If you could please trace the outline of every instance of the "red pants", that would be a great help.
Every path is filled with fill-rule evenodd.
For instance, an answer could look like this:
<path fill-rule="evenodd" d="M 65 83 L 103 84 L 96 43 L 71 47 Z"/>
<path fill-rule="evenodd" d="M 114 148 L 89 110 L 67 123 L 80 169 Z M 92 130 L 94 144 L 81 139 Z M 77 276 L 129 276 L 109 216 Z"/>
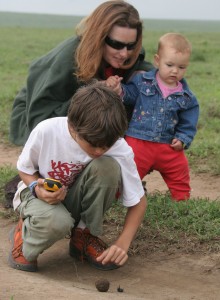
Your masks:
<path fill-rule="evenodd" d="M 138 171 L 142 180 L 151 170 L 155 170 L 159 171 L 170 191 L 172 199 L 178 201 L 183 200 L 187 200 L 190 196 L 190 184 L 189 167 L 187 159 L 183 151 L 176 151 L 171 148 L 169 144 L 165 144 L 146 141 L 126 136 L 127 143 L 131 146 L 133 150 Z"/>

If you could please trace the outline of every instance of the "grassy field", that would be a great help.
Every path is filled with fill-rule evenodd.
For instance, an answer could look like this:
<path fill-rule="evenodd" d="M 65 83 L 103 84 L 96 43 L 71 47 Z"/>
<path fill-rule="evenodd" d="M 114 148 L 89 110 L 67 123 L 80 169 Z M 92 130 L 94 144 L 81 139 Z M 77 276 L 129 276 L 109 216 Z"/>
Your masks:
<path fill-rule="evenodd" d="M 187 152 L 191 167 L 196 171 L 201 172 L 209 172 L 213 174 L 220 174 L 220 103 L 220 91 L 219 87 L 220 77 L 219 71 L 220 59 L 219 51 L 220 47 L 220 22 L 185 21 L 151 20 L 144 20 L 144 35 L 143 44 L 146 50 L 146 56 L 147 60 L 152 61 L 159 36 L 168 31 L 177 31 L 185 34 L 192 44 L 193 48 L 193 52 L 190 66 L 187 72 L 186 77 L 191 88 L 196 95 L 199 101 L 201 109 L 198 130 L 196 137 L 191 147 Z M 79 21 L 81 17 L 56 16 L 24 14 L 4 13 L 0 13 L 0 84 L 1 91 L 0 96 L 1 105 L 0 132 L 0 137 L 7 142 L 9 122 L 9 117 L 14 97 L 21 87 L 25 82 L 29 65 L 32 60 L 48 51 L 64 39 L 74 35 L 74 27 Z"/>
<path fill-rule="evenodd" d="M 169 31 L 181 32 L 191 41 L 193 48 L 191 63 L 186 78 L 191 88 L 198 98 L 201 109 L 197 135 L 191 147 L 187 152 L 191 168 L 196 172 L 206 172 L 210 174 L 220 175 L 220 90 L 219 86 L 220 78 L 219 68 L 220 64 L 220 22 L 167 21 L 144 20 L 145 26 L 143 44 L 146 50 L 146 57 L 148 61 L 152 61 L 156 48 L 159 36 Z M 69 17 L 0 13 L 0 104 L 0 138 L 2 143 L 8 143 L 8 137 L 10 114 L 15 95 L 25 83 L 29 64 L 32 60 L 48 51 L 60 42 L 74 34 L 74 27 L 80 18 Z M 149 207 L 143 227 L 139 234 L 139 240 L 149 237 L 160 239 L 161 246 L 182 242 L 183 248 L 191 235 L 194 245 L 196 240 L 199 248 L 203 241 L 213 241 L 213 249 L 219 251 L 219 227 L 220 202 L 209 203 L 204 199 L 199 202 L 193 199 L 186 203 L 177 204 L 171 203 L 169 197 L 158 195 L 158 196 L 148 197 Z M 7 168 L 0 168 L 0 187 L 17 171 Z M 117 205 L 107 218 L 110 223 L 112 219 L 120 221 L 121 209 L 119 213 Z M 0 188 L 0 199 L 3 200 L 3 192 Z"/>
<path fill-rule="evenodd" d="M 55 15 L 23 13 L 0 12 L 0 27 L 16 27 L 39 28 L 74 28 L 77 23 L 83 18 L 79 16 L 67 16 Z M 162 29 L 166 31 L 179 31 L 202 32 L 219 32 L 220 25 L 220 21 L 211 21 L 175 20 L 162 20 L 148 19 L 144 19 L 143 21 L 144 29 L 152 31 L 161 31 Z"/>

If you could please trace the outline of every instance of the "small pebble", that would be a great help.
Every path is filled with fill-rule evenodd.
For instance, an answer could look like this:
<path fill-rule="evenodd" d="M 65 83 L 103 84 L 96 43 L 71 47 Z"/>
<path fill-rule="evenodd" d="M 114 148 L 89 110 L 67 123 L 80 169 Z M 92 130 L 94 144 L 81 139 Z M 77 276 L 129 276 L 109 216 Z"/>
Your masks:
<path fill-rule="evenodd" d="M 96 287 L 99 292 L 107 292 L 109 290 L 110 284 L 108 280 L 106 279 L 100 279 L 96 281 L 95 284 Z"/>
<path fill-rule="evenodd" d="M 124 293 L 124 289 L 120 287 L 120 284 L 119 287 L 118 286 L 117 291 L 122 293 L 123 291 Z"/>

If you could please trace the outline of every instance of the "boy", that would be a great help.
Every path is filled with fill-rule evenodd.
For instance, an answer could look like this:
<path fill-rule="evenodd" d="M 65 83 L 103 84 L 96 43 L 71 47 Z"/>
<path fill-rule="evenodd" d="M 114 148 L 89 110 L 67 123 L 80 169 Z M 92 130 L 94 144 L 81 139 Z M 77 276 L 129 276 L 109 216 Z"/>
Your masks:
<path fill-rule="evenodd" d="M 159 171 L 167 185 L 171 193 L 171 198 L 177 201 L 184 200 L 190 198 L 190 179 L 188 162 L 183 150 L 189 147 L 196 133 L 196 129 L 199 115 L 199 106 L 196 98 L 187 85 L 184 75 L 188 66 L 191 53 L 191 45 L 185 37 L 177 33 L 167 33 L 160 38 L 158 46 L 158 50 L 154 57 L 154 62 L 157 69 L 135 75 L 128 84 L 121 87 L 120 81 L 121 77 L 111 77 L 106 82 L 107 85 L 112 87 L 117 93 L 121 95 L 124 103 L 135 106 L 133 112 L 129 127 L 126 133 L 126 141 L 133 149 L 139 174 L 141 178 L 147 175 L 150 171 L 155 170 Z"/>
<path fill-rule="evenodd" d="M 18 160 L 17 165 L 21 179 L 13 204 L 15 209 L 19 211 L 20 219 L 16 228 L 11 231 L 10 236 L 12 247 L 9 257 L 9 264 L 14 268 L 26 271 L 37 271 L 37 257 L 46 249 L 67 235 L 71 235 L 69 246 L 70 255 L 82 260 L 86 260 L 93 266 L 102 270 L 109 270 L 117 268 L 126 262 L 128 249 L 144 216 L 146 208 L 146 200 L 140 179 L 133 158 L 133 152 L 122 137 L 127 127 L 126 114 L 122 103 L 116 93 L 106 87 L 101 83 L 97 83 L 78 90 L 72 100 L 67 117 L 59 117 L 46 120 L 38 124 L 31 134 Z M 114 244 L 109 247 L 98 237 L 102 232 L 102 223 L 104 214 L 118 197 L 118 192 L 121 187 L 123 204 L 128 207 L 123 230 Z M 63 184 L 60 189 L 54 192 L 47 191 L 44 187 L 44 179 L 48 177 L 58 180 Z"/>

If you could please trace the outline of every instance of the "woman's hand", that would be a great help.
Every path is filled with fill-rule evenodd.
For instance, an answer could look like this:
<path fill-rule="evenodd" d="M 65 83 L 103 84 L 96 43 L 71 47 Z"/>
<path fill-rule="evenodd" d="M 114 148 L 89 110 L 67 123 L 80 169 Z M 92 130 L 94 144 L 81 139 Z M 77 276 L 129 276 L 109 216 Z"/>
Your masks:
<path fill-rule="evenodd" d="M 64 186 L 63 186 L 57 191 L 53 192 L 47 191 L 44 187 L 44 179 L 40 178 L 37 181 L 37 185 L 35 188 L 35 192 L 38 198 L 52 205 L 62 202 L 65 198 L 67 193 L 67 188 Z"/>

